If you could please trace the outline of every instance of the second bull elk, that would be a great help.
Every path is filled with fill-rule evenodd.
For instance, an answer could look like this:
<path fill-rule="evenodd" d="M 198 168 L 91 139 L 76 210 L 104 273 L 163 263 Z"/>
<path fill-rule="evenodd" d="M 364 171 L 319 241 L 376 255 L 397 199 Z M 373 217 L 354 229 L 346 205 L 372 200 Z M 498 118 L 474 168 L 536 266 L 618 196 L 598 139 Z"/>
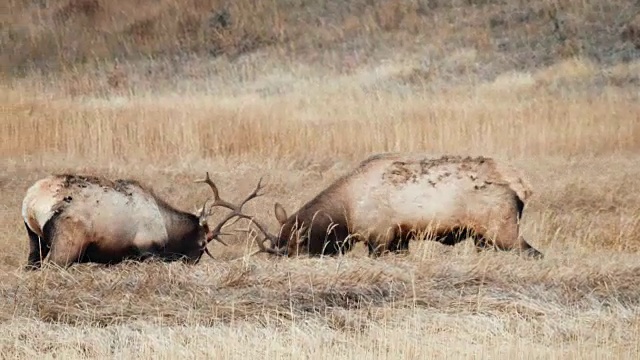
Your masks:
<path fill-rule="evenodd" d="M 354 170 L 340 178 L 290 216 L 279 203 L 275 203 L 274 212 L 280 228 L 277 235 L 269 233 L 264 225 L 252 220 L 265 237 L 257 242 L 261 252 L 277 255 L 294 256 L 302 251 L 311 255 L 335 255 L 350 250 L 355 242 L 362 241 L 368 245 L 370 255 L 377 256 L 383 253 L 408 250 L 409 240 L 419 234 L 431 235 L 432 239 L 447 245 L 454 245 L 470 236 L 479 250 L 488 246 L 503 250 L 515 250 L 535 258 L 542 258 L 543 254 L 531 246 L 519 233 L 519 224 L 526 201 L 531 194 L 531 189 L 513 168 L 505 166 L 488 157 L 432 156 L 414 153 L 387 153 L 372 156 L 360 163 Z M 264 245 L 267 240 L 271 240 L 271 248 Z"/>
<path fill-rule="evenodd" d="M 227 222 L 239 215 L 245 203 L 258 196 L 261 184 L 237 206 L 220 199 L 217 189 L 214 189 L 214 199 L 209 211 L 205 211 L 207 199 L 198 215 L 178 210 L 153 193 L 151 189 L 134 180 L 122 179 L 113 181 L 102 177 L 70 174 L 61 174 L 46 177 L 37 181 L 28 189 L 22 205 L 22 214 L 30 242 L 27 269 L 37 269 L 48 255 L 51 262 L 66 268 L 73 263 L 91 262 L 109 264 L 118 263 L 126 259 L 140 260 L 155 258 L 165 261 L 183 260 L 188 263 L 197 263 L 204 253 L 212 257 L 206 246 L 214 239 L 224 243 L 219 237 Z M 211 229 L 206 219 L 214 207 L 223 207 L 233 210 Z"/>

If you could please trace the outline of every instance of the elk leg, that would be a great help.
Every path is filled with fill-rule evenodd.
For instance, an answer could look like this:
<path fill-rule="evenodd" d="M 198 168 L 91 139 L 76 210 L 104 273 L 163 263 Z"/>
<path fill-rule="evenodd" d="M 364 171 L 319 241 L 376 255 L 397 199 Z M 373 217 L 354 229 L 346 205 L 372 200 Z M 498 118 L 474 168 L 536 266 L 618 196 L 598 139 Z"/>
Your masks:
<path fill-rule="evenodd" d="M 51 247 L 49 261 L 63 268 L 69 267 L 72 263 L 81 262 L 84 254 L 85 247 L 84 243 L 87 239 L 87 235 L 83 226 L 72 220 L 68 219 L 61 219 L 56 223 L 51 235 Z"/>
<path fill-rule="evenodd" d="M 454 228 L 444 231 L 435 234 L 433 240 L 443 245 L 450 246 L 454 246 L 461 242 L 469 237 L 473 237 L 472 233 L 470 228 L 464 227 L 454 227 Z"/>
<path fill-rule="evenodd" d="M 83 248 L 77 244 L 71 243 L 68 238 L 62 239 L 58 238 L 56 242 L 52 247 L 50 256 L 49 261 L 63 268 L 66 268 L 70 266 L 74 263 L 81 262 L 83 254 Z"/>
<path fill-rule="evenodd" d="M 543 254 L 526 242 L 523 237 L 519 235 L 519 224 L 513 216 L 508 216 L 501 222 L 500 226 L 496 227 L 496 230 L 491 238 L 494 246 L 498 249 L 503 250 L 514 250 L 528 257 L 539 259 L 543 258 Z"/>
<path fill-rule="evenodd" d="M 368 250 L 368 255 L 371 257 L 375 257 L 375 247 L 371 240 L 369 239 L 363 241 L 366 245 Z"/>
<path fill-rule="evenodd" d="M 487 242 L 486 238 L 482 235 L 478 234 L 476 234 L 472 236 L 474 243 L 476 252 L 480 252 L 487 249 Z"/>
<path fill-rule="evenodd" d="M 25 267 L 26 270 L 35 270 L 40 268 L 42 262 L 47 256 L 49 252 L 49 247 L 43 238 L 41 238 L 34 232 L 30 228 L 25 221 L 25 226 L 27 231 L 30 242 L 30 249 L 28 257 L 27 265 Z"/>
<path fill-rule="evenodd" d="M 532 246 L 521 236 L 519 236 L 518 239 L 518 244 L 520 251 L 526 255 L 527 256 L 536 259 L 543 259 L 544 255 L 539 251 Z"/>
<path fill-rule="evenodd" d="M 375 258 L 387 253 L 393 251 L 392 249 L 400 247 L 403 245 L 401 241 L 398 240 L 401 234 L 397 229 L 393 228 L 389 228 L 384 231 L 378 231 L 374 232 L 375 235 L 369 235 L 367 242 L 369 249 L 369 255 Z"/>
<path fill-rule="evenodd" d="M 339 245 L 341 255 L 344 255 L 352 250 L 359 238 L 357 235 L 350 234 L 349 229 L 345 226 L 339 226 L 334 229 L 334 233 L 336 241 Z"/>
<path fill-rule="evenodd" d="M 369 252 L 369 256 L 375 258 L 381 256 L 382 254 L 383 249 L 384 245 L 379 245 L 376 241 L 368 240 L 367 243 L 368 248 Z"/>
<path fill-rule="evenodd" d="M 397 236 L 394 237 L 388 245 L 389 251 L 395 254 L 401 254 L 408 253 L 409 249 L 409 242 L 413 235 L 411 232 L 398 232 Z"/>
<path fill-rule="evenodd" d="M 477 232 L 475 229 L 469 228 L 465 234 L 465 236 L 470 237 L 474 242 L 476 254 L 494 247 L 488 244 L 487 238 L 483 232 Z"/>
<path fill-rule="evenodd" d="M 354 244 L 354 240 L 351 238 L 345 238 L 347 239 L 337 242 L 337 245 L 339 250 L 339 254 L 342 255 L 346 255 L 353 248 Z"/>
<path fill-rule="evenodd" d="M 403 236 L 402 236 L 394 238 L 389 244 L 388 247 L 388 251 L 395 254 L 399 253 L 403 253 L 408 251 L 408 240 Z"/>
<path fill-rule="evenodd" d="M 368 253 L 370 257 L 376 258 L 382 255 L 382 254 L 386 249 L 386 245 L 388 244 L 384 241 L 380 241 L 376 236 L 371 235 L 367 238 L 366 242 L 368 249 Z"/>

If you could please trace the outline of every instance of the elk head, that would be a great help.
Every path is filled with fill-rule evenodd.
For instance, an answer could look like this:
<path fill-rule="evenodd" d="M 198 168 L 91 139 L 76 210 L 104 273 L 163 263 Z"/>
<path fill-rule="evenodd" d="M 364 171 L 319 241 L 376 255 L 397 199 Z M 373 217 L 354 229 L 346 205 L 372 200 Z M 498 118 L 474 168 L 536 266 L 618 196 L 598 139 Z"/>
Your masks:
<path fill-rule="evenodd" d="M 252 217 L 244 216 L 243 217 L 250 220 L 264 236 L 261 241 L 255 241 L 260 249 L 252 254 L 253 255 L 262 252 L 278 256 L 291 256 L 299 246 L 303 245 L 309 240 L 306 234 L 308 227 L 306 224 L 299 222 L 297 216 L 289 218 L 284 208 L 277 201 L 274 206 L 274 213 L 279 225 L 279 234 L 275 235 L 267 231 L 266 226 Z M 272 244 L 267 248 L 264 244 L 267 240 Z M 253 231 L 249 228 L 241 231 L 246 232 Z"/>

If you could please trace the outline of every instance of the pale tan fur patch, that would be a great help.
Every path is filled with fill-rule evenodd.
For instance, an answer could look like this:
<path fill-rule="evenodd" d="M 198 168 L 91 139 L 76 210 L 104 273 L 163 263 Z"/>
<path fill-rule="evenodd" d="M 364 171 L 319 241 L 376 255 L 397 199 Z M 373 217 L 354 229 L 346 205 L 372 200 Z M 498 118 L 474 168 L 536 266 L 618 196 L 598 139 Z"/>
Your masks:
<path fill-rule="evenodd" d="M 22 206 L 22 217 L 32 231 L 42 238 L 43 234 L 43 228 L 46 223 L 53 215 L 56 209 L 63 200 L 65 196 L 63 190 L 63 185 L 61 179 L 55 176 L 50 176 L 36 181 L 27 191 Z"/>
<path fill-rule="evenodd" d="M 512 203 L 513 190 L 525 200 L 530 193 L 523 180 L 507 167 L 501 173 L 493 159 L 484 157 L 441 156 L 437 157 L 413 153 L 413 154 L 386 156 L 367 162 L 357 175 L 347 181 L 343 196 L 350 195 L 353 205 L 350 215 L 351 221 L 357 228 L 352 230 L 362 233 L 379 233 L 391 227 L 410 226 L 425 230 L 438 231 L 463 225 L 478 227 L 482 224 L 489 226 L 494 223 L 501 222 L 500 218 Z"/>

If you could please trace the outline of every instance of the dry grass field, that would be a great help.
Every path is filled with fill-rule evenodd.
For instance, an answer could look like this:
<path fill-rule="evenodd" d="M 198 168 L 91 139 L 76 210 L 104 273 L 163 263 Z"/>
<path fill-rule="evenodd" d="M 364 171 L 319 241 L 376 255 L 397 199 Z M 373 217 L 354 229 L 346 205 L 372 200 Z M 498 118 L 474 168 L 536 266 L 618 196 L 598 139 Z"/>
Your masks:
<path fill-rule="evenodd" d="M 593 358 L 637 359 L 640 355 L 640 75 L 639 8 L 627 1 L 520 2 L 515 0 L 415 1 L 191 1 L 10 0 L 0 22 L 0 166 L 0 357 L 5 358 L 191 358 L 256 359 Z M 272 259 L 265 255 L 248 256 L 255 248 L 246 236 L 227 236 L 228 248 L 214 242 L 209 246 L 216 259 L 204 258 L 200 265 L 128 263 L 110 267 L 87 265 L 24 272 L 29 243 L 19 211 L 26 187 L 47 173 L 72 172 L 139 179 L 180 209 L 194 211 L 210 193 L 207 187 L 192 182 L 209 171 L 226 198 L 241 199 L 263 175 L 267 194 L 247 204 L 247 210 L 275 229 L 274 202 L 279 201 L 291 213 L 366 156 L 381 151 L 415 151 L 492 156 L 520 167 L 535 189 L 523 215 L 523 233 L 530 243 L 545 254 L 544 260 L 529 260 L 507 252 L 476 253 L 468 242 L 451 248 L 435 243 L 412 241 L 409 254 L 369 258 L 361 245 L 343 258 Z"/>

